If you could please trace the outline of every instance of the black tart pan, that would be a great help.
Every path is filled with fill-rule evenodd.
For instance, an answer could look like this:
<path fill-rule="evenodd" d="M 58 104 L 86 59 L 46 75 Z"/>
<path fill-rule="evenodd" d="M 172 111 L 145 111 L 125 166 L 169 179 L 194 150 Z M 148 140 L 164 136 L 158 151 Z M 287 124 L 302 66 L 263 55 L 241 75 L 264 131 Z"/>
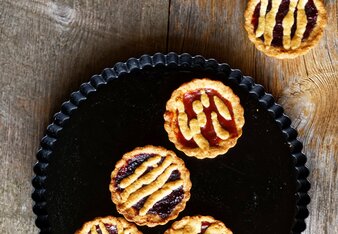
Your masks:
<path fill-rule="evenodd" d="M 144 55 L 138 59 L 132 58 L 124 63 L 118 63 L 112 68 L 103 69 L 102 74 L 91 77 L 90 81 L 81 85 L 79 91 L 72 93 L 69 101 L 63 103 L 60 112 L 56 113 L 52 124 L 48 126 L 46 134 L 41 141 L 41 147 L 37 154 L 38 161 L 34 168 L 35 176 L 33 180 L 34 191 L 32 195 L 35 204 L 32 211 L 37 215 L 36 224 L 42 233 L 73 234 L 83 223 L 96 217 L 109 215 L 120 216 L 111 200 L 109 190 L 110 174 L 115 164 L 123 154 L 139 146 L 156 145 L 175 151 L 177 155 L 183 159 L 191 173 L 192 184 L 191 197 L 185 209 L 176 220 L 188 215 L 210 215 L 223 222 L 236 234 L 277 234 L 300 233 L 305 229 L 305 219 L 308 215 L 307 204 L 311 201 L 307 193 L 310 185 L 306 178 L 309 172 L 305 166 L 306 157 L 301 151 L 303 146 L 297 139 L 297 131 L 290 127 L 291 121 L 283 112 L 283 108 L 275 102 L 273 96 L 266 93 L 261 85 L 255 84 L 252 78 L 242 75 L 240 71 L 231 69 L 227 64 L 220 64 L 215 60 L 187 54 L 178 55 L 174 53 L 165 54 L 157 53 L 152 56 Z M 245 123 L 242 135 L 237 144 L 225 154 L 212 159 L 199 160 L 185 155 L 176 149 L 169 140 L 163 126 L 164 122 L 163 116 L 166 104 L 172 92 L 182 84 L 196 78 L 206 77 L 221 81 L 232 88 L 239 97 L 245 112 Z M 160 234 L 170 227 L 172 221 L 165 225 L 153 228 L 139 227 L 142 232 L 148 234 Z"/>

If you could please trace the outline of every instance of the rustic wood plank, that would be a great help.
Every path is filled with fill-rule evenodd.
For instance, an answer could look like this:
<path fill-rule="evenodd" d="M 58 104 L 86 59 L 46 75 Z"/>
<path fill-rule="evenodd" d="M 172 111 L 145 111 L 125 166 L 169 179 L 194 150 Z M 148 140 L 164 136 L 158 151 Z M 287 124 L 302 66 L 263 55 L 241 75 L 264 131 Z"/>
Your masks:
<path fill-rule="evenodd" d="M 2 0 L 0 4 L 0 166 L 0 195 L 0 229 L 5 233 L 36 233 L 29 195 L 32 189 L 30 183 L 35 155 L 40 138 L 53 113 L 58 110 L 61 102 L 67 99 L 70 92 L 77 89 L 80 83 L 87 80 L 93 74 L 117 61 L 147 53 L 166 50 L 168 8 L 169 0 L 127 1 L 112 0 L 108 1 L 81 1 L 61 0 L 56 2 L 49 0 L 19 1 Z M 312 197 L 307 233 L 338 233 L 338 196 L 337 149 L 338 115 L 335 111 L 338 99 L 337 92 L 337 3 L 333 0 L 325 0 L 329 16 L 329 23 L 324 37 L 316 48 L 306 55 L 294 60 L 278 60 L 269 58 L 257 51 L 249 41 L 243 28 L 243 14 L 246 1 L 171 0 L 168 45 L 170 50 L 200 54 L 228 62 L 231 66 L 240 68 L 244 73 L 252 76 L 274 94 L 290 116 L 305 145 L 304 151 L 309 157 L 308 165 L 312 172 L 310 178 L 312 185 L 310 193 Z"/>
<path fill-rule="evenodd" d="M 35 155 L 41 138 L 47 125 L 51 120 L 53 113 L 59 110 L 61 103 L 69 97 L 70 92 L 76 90 L 82 82 L 87 81 L 92 74 L 99 73 L 103 68 L 111 66 L 116 62 L 132 56 L 138 56 L 144 53 L 152 53 L 166 50 L 168 7 L 168 0 L 159 0 L 137 1 L 131 0 L 91 1 L 83 0 L 75 1 L 67 0 L 53 1 L 49 0 L 17 1 L 5 0 L 0 2 L 0 169 L 0 178 L 1 182 L 0 191 L 0 230 L 4 233 L 37 233 L 34 223 L 35 217 L 32 213 L 32 203 L 30 196 L 32 191 L 31 180 L 33 175 L 32 166 L 36 162 Z"/>
<path fill-rule="evenodd" d="M 337 1 L 325 1 L 329 17 L 328 24 L 324 36 L 317 47 L 306 55 L 293 60 L 279 60 L 268 57 L 256 50 L 249 40 L 243 27 L 244 19 L 243 15 L 247 1 L 226 1 L 190 0 L 184 1 L 172 0 L 170 8 L 169 33 L 168 49 L 172 51 L 187 52 L 194 54 L 202 54 L 206 57 L 213 57 L 220 61 L 229 63 L 232 67 L 241 69 L 244 74 L 252 76 L 259 83 L 263 84 L 267 90 L 275 96 L 278 102 L 282 104 L 293 121 L 293 125 L 299 132 L 299 137 L 305 145 L 304 150 L 309 159 L 307 165 L 311 171 L 309 179 L 312 184 L 311 195 L 312 201 L 309 207 L 311 216 L 307 219 L 308 227 L 305 233 L 338 233 L 338 175 L 337 171 L 338 165 L 338 149 L 337 138 L 338 126 L 337 122 L 338 118 L 337 109 L 338 96 L 337 87 L 338 83 L 337 29 Z"/>

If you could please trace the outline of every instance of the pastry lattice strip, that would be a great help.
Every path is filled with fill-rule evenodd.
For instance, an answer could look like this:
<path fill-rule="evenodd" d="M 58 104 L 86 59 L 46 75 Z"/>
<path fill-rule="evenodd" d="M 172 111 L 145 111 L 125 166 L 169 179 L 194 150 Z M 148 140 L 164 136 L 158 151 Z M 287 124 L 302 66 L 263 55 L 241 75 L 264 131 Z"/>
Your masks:
<path fill-rule="evenodd" d="M 171 175 L 173 171 L 177 170 L 178 166 L 174 163 L 171 157 L 166 157 L 162 163 L 158 164 L 160 162 L 161 156 L 154 156 L 142 163 L 139 167 L 135 169 L 135 173 L 123 179 L 120 183 L 126 186 L 121 194 L 121 201 L 125 203 L 122 204 L 123 209 L 127 209 L 131 207 L 138 202 L 146 197 L 148 197 L 144 205 L 139 211 L 140 215 L 144 215 L 152 208 L 154 204 L 162 199 L 168 195 L 176 189 L 183 186 L 183 180 L 181 179 L 175 181 L 167 182 Z M 153 169 L 147 173 L 143 174 L 148 167 L 153 167 Z"/>
<path fill-rule="evenodd" d="M 286 49 L 295 49 L 299 47 L 306 29 L 307 23 L 308 23 L 307 18 L 305 11 L 305 7 L 308 1 L 309 0 L 290 0 L 289 9 L 288 13 L 283 19 L 282 23 L 283 27 L 283 47 Z M 269 1 L 267 0 L 260 0 L 260 10 L 259 14 L 258 25 L 255 33 L 257 38 L 263 35 L 265 45 L 270 46 L 272 42 L 273 38 L 273 34 L 274 28 L 276 24 L 276 16 L 280 6 L 283 0 L 271 0 L 271 10 L 267 13 L 266 13 Z M 295 35 L 291 39 L 291 33 L 292 27 L 296 22 L 296 28 Z M 295 23 L 294 13 L 297 8 L 297 20 Z"/>
<path fill-rule="evenodd" d="M 200 148 L 204 149 L 209 147 L 209 143 L 207 139 L 205 139 L 201 132 L 201 128 L 205 126 L 207 122 L 207 117 L 203 110 L 204 107 L 208 108 L 210 104 L 210 101 L 208 96 L 203 89 L 202 91 L 200 100 L 195 100 L 192 104 L 193 109 L 196 115 L 197 115 L 197 119 L 188 120 L 188 116 L 185 112 L 184 105 L 182 101 L 177 101 L 177 108 L 179 113 L 178 118 L 178 124 L 181 132 L 185 139 L 188 140 L 193 139 Z M 213 127 L 217 136 L 223 140 L 228 139 L 230 135 L 228 131 L 222 127 L 218 119 L 218 114 L 215 112 L 211 112 L 211 118 Z M 229 120 L 232 118 L 229 110 L 225 103 L 221 99 L 214 95 L 213 100 L 218 112 L 224 119 Z"/>

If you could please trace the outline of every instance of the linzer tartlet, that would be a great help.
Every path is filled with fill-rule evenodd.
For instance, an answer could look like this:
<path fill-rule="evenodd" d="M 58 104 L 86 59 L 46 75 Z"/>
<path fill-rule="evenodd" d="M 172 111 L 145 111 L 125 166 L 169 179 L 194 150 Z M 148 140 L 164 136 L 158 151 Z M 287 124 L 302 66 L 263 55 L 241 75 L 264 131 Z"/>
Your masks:
<path fill-rule="evenodd" d="M 282 59 L 287 58 L 293 58 L 306 53 L 317 44 L 323 33 L 327 20 L 327 16 L 325 8 L 321 0 L 249 0 L 245 14 L 245 27 L 248 33 L 249 39 L 255 44 L 256 48 L 270 56 Z"/>
<path fill-rule="evenodd" d="M 225 153 L 236 144 L 238 139 L 242 134 L 242 128 L 244 124 L 244 111 L 240 103 L 240 99 L 235 95 L 231 88 L 219 81 L 215 81 L 207 79 L 195 79 L 190 82 L 184 84 L 174 91 L 171 96 L 166 105 L 166 111 L 164 115 L 165 122 L 164 126 L 169 136 L 169 140 L 175 144 L 176 148 L 183 152 L 187 155 L 196 157 L 200 159 L 207 158 L 212 158 Z"/>
<path fill-rule="evenodd" d="M 182 219 L 182 220 L 174 222 L 171 227 L 170 229 L 166 230 L 164 234 L 232 234 L 232 231 L 225 226 L 223 222 L 214 219 L 213 217 L 209 216 L 187 216 Z"/>
<path fill-rule="evenodd" d="M 190 191 L 191 187 L 190 174 L 183 161 L 176 156 L 174 152 L 161 147 L 149 146 L 136 148 L 132 151 L 125 154 L 120 161 L 118 161 L 111 175 L 110 189 L 113 202 L 116 204 L 117 209 L 128 221 L 132 221 L 139 225 L 146 225 L 150 227 L 167 223 L 168 221 L 176 218 L 181 211 L 185 208 L 186 204 L 190 197 Z"/>
<path fill-rule="evenodd" d="M 106 216 L 108 217 L 100 217 L 96 218 L 93 220 L 85 223 L 75 234 L 143 234 L 137 228 L 134 224 L 128 222 L 123 218 L 120 217 L 118 218 L 110 216 Z"/>

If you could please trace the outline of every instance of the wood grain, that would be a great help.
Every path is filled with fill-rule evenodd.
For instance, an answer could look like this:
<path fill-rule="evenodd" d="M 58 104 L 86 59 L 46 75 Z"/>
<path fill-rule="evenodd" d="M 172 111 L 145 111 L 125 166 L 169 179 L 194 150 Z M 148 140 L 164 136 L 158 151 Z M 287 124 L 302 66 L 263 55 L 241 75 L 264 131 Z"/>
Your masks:
<path fill-rule="evenodd" d="M 132 56 L 139 56 L 144 53 L 153 53 L 159 51 L 165 51 L 166 45 L 168 10 L 168 1 L 151 0 L 147 1 L 121 0 L 103 1 L 51 1 L 47 0 L 23 1 L 9 1 L 0 1 L 0 159 L 0 178 L 1 182 L 0 191 L 0 227 L 1 233 L 37 233 L 34 223 L 35 217 L 32 212 L 32 202 L 30 196 L 32 191 L 31 180 L 33 175 L 32 167 L 36 160 L 35 155 L 41 138 L 47 125 L 51 120 L 53 114 L 60 109 L 61 103 L 68 99 L 71 92 L 77 89 L 81 83 L 88 80 L 92 75 L 100 72 L 103 68 L 111 66 L 116 62 Z"/>
<path fill-rule="evenodd" d="M 273 94 L 293 121 L 293 125 L 299 132 L 299 137 L 305 146 L 303 151 L 308 157 L 307 165 L 311 171 L 309 179 L 312 185 L 310 192 L 312 200 L 309 207 L 310 216 L 307 220 L 308 229 L 303 233 L 330 234 L 338 234 L 338 141 L 337 137 L 338 129 L 338 114 L 337 110 L 338 96 L 338 83 L 337 28 L 337 1 L 325 1 L 329 17 L 324 36 L 317 47 L 304 56 L 291 60 L 279 60 L 270 58 L 259 52 L 249 40 L 243 27 L 244 21 L 243 15 L 246 5 L 246 1 L 226 1 L 190 0 L 185 1 L 173 0 L 170 7 L 169 43 L 169 51 L 188 52 L 195 54 L 202 54 L 206 57 L 213 57 L 220 61 L 229 63 L 231 67 L 242 69 L 244 74 L 252 76 L 255 81 L 264 85 L 268 92 Z"/>
<path fill-rule="evenodd" d="M 330 18 L 324 36 L 317 47 L 306 55 L 293 60 L 279 60 L 270 58 L 258 51 L 248 39 L 243 26 L 243 14 L 247 1 L 243 0 L 149 0 L 145 1 L 125 0 L 96 1 L 82 0 L 45 0 L 19 1 L 1 0 L 0 5 L 0 185 L 0 230 L 4 233 L 37 233 L 34 223 L 35 217 L 31 211 L 32 203 L 30 198 L 31 190 L 32 165 L 36 162 L 35 155 L 41 137 L 54 112 L 58 111 L 62 102 L 68 99 L 70 93 L 78 88 L 81 83 L 88 80 L 91 75 L 98 73 L 105 67 L 112 66 L 115 62 L 146 53 L 172 51 L 199 54 L 225 62 L 251 76 L 266 87 L 284 107 L 299 132 L 299 138 L 305 143 L 304 151 L 309 159 L 307 166 L 311 169 L 310 179 L 312 186 L 311 193 L 310 216 L 307 220 L 308 228 L 304 233 L 333 234 L 338 233 L 338 146 L 337 142 L 338 123 L 337 105 L 338 101 L 337 42 L 337 2 L 333 0 L 324 1 Z"/>

